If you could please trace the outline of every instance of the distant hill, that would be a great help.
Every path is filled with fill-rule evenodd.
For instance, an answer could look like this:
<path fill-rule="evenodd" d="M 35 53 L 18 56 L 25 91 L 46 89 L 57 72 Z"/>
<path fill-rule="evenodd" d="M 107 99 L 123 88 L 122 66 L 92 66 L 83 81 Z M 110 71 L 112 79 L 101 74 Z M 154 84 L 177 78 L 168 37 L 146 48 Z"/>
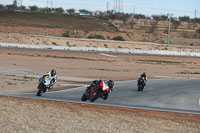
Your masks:
<path fill-rule="evenodd" d="M 116 38 L 120 38 L 120 40 L 133 41 L 147 42 L 151 42 L 163 44 L 167 44 L 168 32 L 168 21 L 160 21 L 155 24 L 154 20 L 148 19 L 133 19 L 129 18 L 125 23 L 123 20 L 114 20 L 98 19 L 97 17 L 85 16 L 74 15 L 60 14 L 33 13 L 29 13 L 9 12 L 0 12 L 0 32 L 13 33 L 28 34 L 50 36 L 59 36 L 77 38 L 106 39 L 111 40 Z M 196 24 L 189 22 L 181 22 L 177 27 L 171 22 L 171 44 L 180 45 L 186 45 L 195 46 L 200 45 L 200 33 L 198 32 L 200 28 L 200 24 L 196 23 Z"/>
<path fill-rule="evenodd" d="M 63 14 L 54 14 L 34 13 L 22 13 L 4 12 L 0 12 L 0 17 L 2 18 L 4 18 L 0 20 L 1 25 L 9 26 L 7 25 L 16 26 L 34 27 L 41 28 L 57 28 L 73 30 L 93 31 L 110 31 L 112 32 L 116 30 L 117 29 L 113 27 L 111 23 L 105 20 L 99 19 L 92 17 L 78 16 L 80 15 L 75 16 Z"/>

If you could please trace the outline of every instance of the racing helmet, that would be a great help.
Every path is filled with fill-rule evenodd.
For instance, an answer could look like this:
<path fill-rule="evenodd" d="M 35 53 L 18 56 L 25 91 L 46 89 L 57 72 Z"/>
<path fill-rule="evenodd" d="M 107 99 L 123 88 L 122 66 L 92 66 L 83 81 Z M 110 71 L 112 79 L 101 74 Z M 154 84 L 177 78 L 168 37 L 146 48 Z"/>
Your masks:
<path fill-rule="evenodd" d="M 52 77 L 56 75 L 56 70 L 54 69 L 51 70 L 51 75 Z"/>
<path fill-rule="evenodd" d="M 141 75 L 141 77 L 146 77 L 146 73 L 144 71 Z"/>
<path fill-rule="evenodd" d="M 100 81 L 96 80 L 95 80 L 94 79 L 93 84 L 96 84 Z"/>
<path fill-rule="evenodd" d="M 109 80 L 108 83 L 109 88 L 113 88 L 114 84 L 114 81 L 113 80 Z"/>

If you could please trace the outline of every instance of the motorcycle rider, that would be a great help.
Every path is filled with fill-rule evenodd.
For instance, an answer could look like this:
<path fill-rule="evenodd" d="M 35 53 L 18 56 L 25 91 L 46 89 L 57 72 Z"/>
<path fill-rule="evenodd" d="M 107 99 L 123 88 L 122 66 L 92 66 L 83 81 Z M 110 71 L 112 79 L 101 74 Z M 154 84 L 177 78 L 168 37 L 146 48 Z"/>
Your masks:
<path fill-rule="evenodd" d="M 101 80 L 95 80 L 90 84 L 91 85 L 87 87 L 87 91 L 88 90 L 92 89 L 90 88 L 93 87 L 101 82 Z"/>
<path fill-rule="evenodd" d="M 147 80 L 147 76 L 145 72 L 143 72 L 140 77 L 142 77 L 146 82 Z"/>
<path fill-rule="evenodd" d="M 113 80 L 108 80 L 108 81 L 105 80 L 100 83 L 105 85 L 104 85 L 109 87 L 108 90 L 106 89 L 105 92 L 104 92 L 105 94 L 102 97 L 105 100 L 108 98 L 108 96 L 110 96 L 110 94 L 112 93 L 113 90 L 114 82 Z M 99 85 L 104 87 L 103 85 Z M 105 87 L 106 88 L 106 87 Z M 102 89 L 103 89 L 103 88 Z"/>
<path fill-rule="evenodd" d="M 108 83 L 109 88 L 110 90 L 110 94 L 113 90 L 114 82 L 113 80 L 109 80 Z"/>
<path fill-rule="evenodd" d="M 147 76 L 145 72 L 143 72 L 138 79 L 138 85 L 143 82 L 144 83 L 143 88 L 146 84 L 147 80 Z"/>
<path fill-rule="evenodd" d="M 143 88 L 145 85 L 145 81 L 143 77 L 139 77 L 137 81 L 137 84 L 138 86 L 142 84 Z"/>
<path fill-rule="evenodd" d="M 47 76 L 50 81 L 50 83 L 49 88 L 46 89 L 47 92 L 48 90 L 49 89 L 53 89 L 53 85 L 55 84 L 57 80 L 56 71 L 57 70 L 53 69 L 49 72 L 47 72 L 44 76 L 43 74 L 43 78 L 45 76 Z"/>

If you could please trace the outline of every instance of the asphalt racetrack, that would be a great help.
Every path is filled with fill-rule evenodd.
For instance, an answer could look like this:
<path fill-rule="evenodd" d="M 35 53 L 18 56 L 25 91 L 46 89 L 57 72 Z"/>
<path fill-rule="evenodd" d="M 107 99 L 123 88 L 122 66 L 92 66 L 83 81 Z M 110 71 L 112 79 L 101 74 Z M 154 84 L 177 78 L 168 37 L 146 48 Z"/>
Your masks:
<path fill-rule="evenodd" d="M 131 108 L 142 109 L 162 111 L 185 113 L 200 114 L 200 79 L 151 79 L 147 81 L 147 85 L 143 92 L 137 92 L 137 84 L 135 80 L 129 81 L 119 81 L 115 83 L 114 90 L 113 92 L 107 100 L 99 99 L 92 103 L 88 101 L 84 102 L 81 101 L 81 97 L 85 90 L 87 86 L 72 89 L 45 93 L 40 97 L 36 97 L 36 93 L 16 94 L 6 94 L 6 96 L 10 96 L 19 97 L 39 99 L 50 100 L 62 101 L 80 103 L 93 104 L 103 106 L 101 105 L 111 106 L 126 107 Z"/>

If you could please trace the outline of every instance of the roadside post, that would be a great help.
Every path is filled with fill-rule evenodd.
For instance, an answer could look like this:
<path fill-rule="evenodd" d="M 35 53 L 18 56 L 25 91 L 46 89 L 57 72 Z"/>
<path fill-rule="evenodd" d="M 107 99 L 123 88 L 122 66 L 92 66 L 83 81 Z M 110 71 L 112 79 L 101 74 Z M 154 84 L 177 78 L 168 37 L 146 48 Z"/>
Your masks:
<path fill-rule="evenodd" d="M 174 14 L 168 14 L 170 13 L 167 14 L 168 18 L 168 42 L 167 47 L 169 47 L 170 43 L 170 28 L 171 20 L 171 16 Z"/>

